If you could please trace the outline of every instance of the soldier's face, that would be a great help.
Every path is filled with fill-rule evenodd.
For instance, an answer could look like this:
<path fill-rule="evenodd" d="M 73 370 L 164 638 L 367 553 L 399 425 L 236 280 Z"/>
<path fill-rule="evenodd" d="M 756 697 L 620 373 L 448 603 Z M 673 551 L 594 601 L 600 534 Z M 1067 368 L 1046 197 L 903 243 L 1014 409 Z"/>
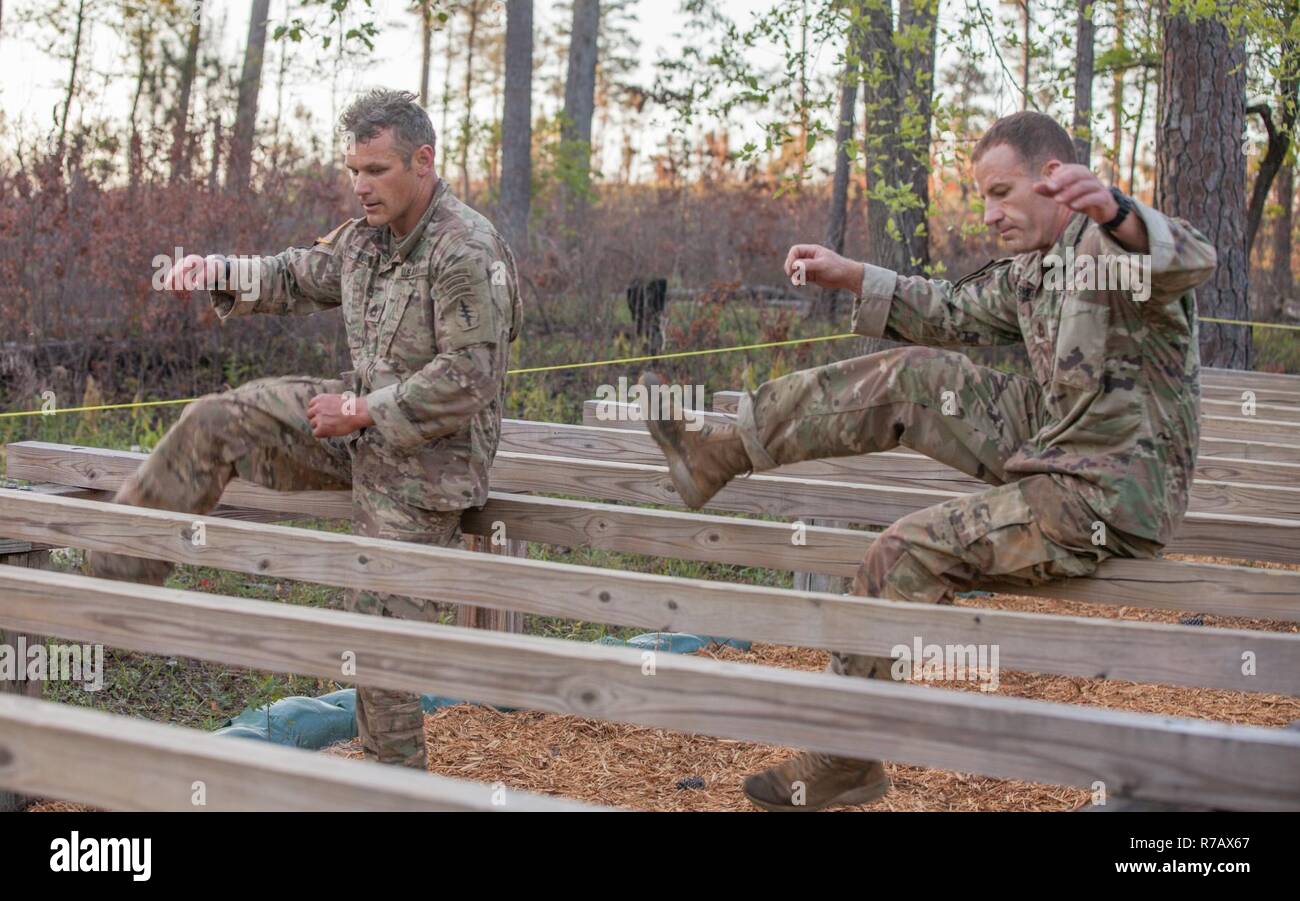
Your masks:
<path fill-rule="evenodd" d="M 985 203 L 984 224 L 996 230 L 1007 251 L 1018 253 L 1049 248 L 1055 241 L 1062 224 L 1061 207 L 1053 200 L 1034 191 L 1032 186 L 1055 171 L 1061 164 L 1053 159 L 1034 172 L 1011 146 L 1000 144 L 988 149 L 974 166 L 974 174 L 978 189 Z"/>
<path fill-rule="evenodd" d="M 384 129 L 369 141 L 352 143 L 344 161 L 351 174 L 354 192 L 363 207 L 368 225 L 378 227 L 392 223 L 395 229 L 411 217 L 412 207 L 419 198 L 421 183 L 432 174 L 432 149 L 426 145 L 416 151 L 408 165 L 395 145 L 392 129 Z"/>

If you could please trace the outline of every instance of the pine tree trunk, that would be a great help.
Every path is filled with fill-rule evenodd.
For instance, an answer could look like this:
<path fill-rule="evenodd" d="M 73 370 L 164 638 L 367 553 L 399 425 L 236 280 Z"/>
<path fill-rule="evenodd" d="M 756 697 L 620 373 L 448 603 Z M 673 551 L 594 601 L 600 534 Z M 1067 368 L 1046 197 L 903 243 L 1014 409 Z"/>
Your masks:
<path fill-rule="evenodd" d="M 197 65 L 197 59 L 200 42 L 201 17 L 196 13 L 193 18 L 180 77 L 179 94 L 173 122 L 173 134 L 170 161 L 171 168 L 170 177 L 173 182 L 181 178 L 188 177 L 190 161 L 190 144 L 188 132 L 188 114 Z"/>
<path fill-rule="evenodd" d="M 1166 16 L 1157 132 L 1155 205 L 1164 213 L 1186 219 L 1205 234 L 1218 251 L 1218 266 L 1210 281 L 1196 290 L 1200 315 L 1239 320 L 1249 319 L 1248 293 L 1249 273 L 1245 239 L 1246 209 L 1246 161 L 1241 145 L 1245 127 L 1245 48 L 1217 20 L 1203 19 L 1194 23 L 1182 16 Z M 1250 369 L 1253 361 L 1252 335 L 1248 327 L 1201 322 L 1200 347 L 1202 366 Z"/>
<path fill-rule="evenodd" d="M 468 203 L 470 198 L 469 157 L 470 146 L 472 142 L 472 106 L 474 53 L 480 16 L 480 8 L 476 0 L 472 0 L 466 10 L 470 20 L 466 46 L 465 89 L 465 113 L 461 131 L 460 164 L 462 188 L 460 197 Z"/>
<path fill-rule="evenodd" d="M 82 36 L 85 19 L 85 0 L 79 0 L 70 69 L 69 82 L 64 102 L 57 145 L 58 156 L 62 156 L 65 145 L 67 128 L 71 104 L 76 92 L 76 85 L 82 42 Z"/>
<path fill-rule="evenodd" d="M 253 0 L 247 41 L 238 93 L 236 120 L 228 161 L 226 184 L 227 190 L 242 191 L 248 188 L 251 171 L 251 161 L 254 139 L 269 7 L 269 0 Z"/>
<path fill-rule="evenodd" d="M 422 108 L 427 108 L 429 100 L 429 84 L 433 30 L 433 15 L 428 0 L 422 0 L 420 9 L 421 19 L 421 67 L 419 97 L 419 101 Z"/>
<path fill-rule="evenodd" d="M 573 189 L 572 194 L 580 206 L 585 201 L 590 171 L 592 124 L 594 110 L 595 78 L 597 62 L 597 41 L 600 16 L 599 0 L 574 0 L 563 113 L 562 141 L 565 148 L 564 154 Z"/>
<path fill-rule="evenodd" d="M 1293 213 L 1295 200 L 1294 165 L 1284 165 L 1276 178 L 1276 200 L 1280 207 L 1280 212 L 1274 224 L 1272 264 L 1273 270 L 1273 295 L 1269 304 L 1265 305 L 1265 319 L 1276 322 L 1281 320 L 1287 303 L 1292 299 L 1295 291 L 1295 281 L 1292 269 L 1293 245 Z"/>
<path fill-rule="evenodd" d="M 1091 143 L 1092 92 L 1094 72 L 1094 41 L 1095 29 L 1093 21 L 1094 0 L 1078 0 L 1079 13 L 1076 24 L 1076 40 L 1073 127 L 1076 161 L 1090 167 Z"/>
<path fill-rule="evenodd" d="M 531 198 L 531 110 L 533 55 L 533 0 L 508 0 L 507 13 L 504 110 L 502 120 L 501 222 L 504 236 L 517 255 L 526 254 L 528 247 L 528 226 Z"/>

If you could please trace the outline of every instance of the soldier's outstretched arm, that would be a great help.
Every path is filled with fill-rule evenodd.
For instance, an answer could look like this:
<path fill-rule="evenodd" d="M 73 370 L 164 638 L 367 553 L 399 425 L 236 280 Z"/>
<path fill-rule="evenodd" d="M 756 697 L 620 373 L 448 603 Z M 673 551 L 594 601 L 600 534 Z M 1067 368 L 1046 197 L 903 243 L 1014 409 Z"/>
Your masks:
<path fill-rule="evenodd" d="M 386 441 L 397 450 L 411 450 L 423 442 L 457 432 L 501 393 L 509 360 L 509 345 L 517 333 L 520 308 L 514 262 L 507 249 L 496 260 L 479 251 L 471 252 L 444 267 L 434 278 L 437 355 L 431 362 L 405 380 L 370 393 L 366 398 L 367 412 Z M 405 338 L 400 332 L 394 339 L 394 346 Z"/>
<path fill-rule="evenodd" d="M 996 261 L 955 283 L 918 276 L 902 276 L 888 269 L 866 264 L 862 286 L 854 305 L 852 329 L 857 334 L 937 347 L 986 346 L 1019 343 L 1022 339 L 1016 308 L 1015 288 L 1011 276 L 1012 262 L 1010 258 Z"/>
<path fill-rule="evenodd" d="M 1170 217 L 1139 201 L 1133 200 L 1136 215 L 1145 231 L 1147 247 L 1144 252 L 1150 256 L 1150 300 L 1159 303 L 1168 303 L 1176 300 L 1205 282 L 1212 276 L 1217 264 L 1217 251 L 1204 235 L 1184 220 Z M 1101 254 L 1128 255 L 1133 253 L 1101 228 L 1098 232 Z"/>
<path fill-rule="evenodd" d="M 795 285 L 818 285 L 834 290 L 852 291 L 858 295 L 853 305 L 853 331 L 868 338 L 884 338 L 935 347 L 954 347 L 976 345 L 1013 345 L 1021 340 L 1021 329 L 1015 308 L 1015 289 L 1010 277 L 1011 259 L 997 260 L 955 284 L 916 276 L 901 276 L 893 270 L 851 260 L 817 244 L 796 244 L 785 258 L 785 273 Z"/>
<path fill-rule="evenodd" d="M 856 292 L 851 329 L 860 335 L 939 347 L 1014 344 L 1022 340 L 1017 314 L 1015 289 L 1011 276 L 1012 259 L 997 260 L 954 284 L 944 280 L 904 276 L 886 268 L 849 260 L 826 248 L 815 245 L 795 245 L 787 256 L 786 271 L 796 285 L 810 284 Z"/>
<path fill-rule="evenodd" d="M 166 275 L 161 286 L 166 290 L 203 288 L 208 290 L 213 308 L 221 319 L 255 313 L 284 314 L 307 314 L 339 306 L 341 296 L 341 256 L 338 252 L 340 233 L 346 230 L 350 221 L 318 241 L 310 248 L 291 248 L 273 256 L 228 257 L 217 255 L 205 257 L 191 256 L 185 258 Z"/>

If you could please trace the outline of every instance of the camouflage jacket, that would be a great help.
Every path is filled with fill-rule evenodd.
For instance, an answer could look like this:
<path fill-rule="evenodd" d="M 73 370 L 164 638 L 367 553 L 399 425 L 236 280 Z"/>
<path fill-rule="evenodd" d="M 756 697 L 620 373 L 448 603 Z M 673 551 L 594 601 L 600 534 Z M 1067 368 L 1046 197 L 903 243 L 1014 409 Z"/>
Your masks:
<path fill-rule="evenodd" d="M 349 220 L 307 249 L 297 248 L 254 260 L 252 288 L 241 293 L 212 291 L 212 304 L 220 318 L 254 313 L 305 314 L 341 306 L 354 371 L 342 376 L 366 400 L 375 424 L 356 438 L 354 468 L 372 465 L 382 472 L 385 493 L 419 508 L 446 511 L 481 505 L 487 500 L 489 468 L 498 447 L 510 343 L 518 336 L 522 312 L 513 255 L 487 219 L 457 199 L 441 180 L 426 211 L 411 233 L 395 242 L 389 227 L 369 227 L 363 219 Z"/>
<path fill-rule="evenodd" d="M 1142 291 L 1112 275 L 1099 290 L 1101 271 L 1115 272 L 1132 255 L 1083 213 L 1075 214 L 1053 248 L 998 260 L 956 283 L 895 275 L 894 271 L 868 265 L 852 319 L 855 333 L 933 346 L 962 346 L 1024 343 L 1041 395 L 1037 434 L 1014 454 L 1005 469 L 1018 474 L 1053 473 L 1071 476 L 1099 520 L 1122 533 L 1162 545 L 1169 541 L 1185 513 L 1198 450 L 1200 393 L 1197 313 L 1193 289 L 1208 279 L 1216 266 L 1216 249 L 1191 226 L 1137 202 L 1136 210 L 1149 236 L 1149 280 Z M 1094 279 L 1063 277 L 1061 262 L 1097 261 Z"/>

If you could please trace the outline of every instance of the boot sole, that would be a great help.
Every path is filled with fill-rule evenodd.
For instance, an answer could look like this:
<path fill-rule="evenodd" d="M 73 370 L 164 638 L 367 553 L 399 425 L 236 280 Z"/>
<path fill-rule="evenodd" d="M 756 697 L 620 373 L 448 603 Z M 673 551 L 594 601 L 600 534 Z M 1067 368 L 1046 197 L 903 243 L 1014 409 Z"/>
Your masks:
<path fill-rule="evenodd" d="M 891 787 L 891 780 L 886 776 L 883 780 L 864 786 L 846 791 L 818 806 L 806 805 L 781 804 L 766 801 L 744 792 L 750 802 L 761 809 L 772 812 L 812 812 L 835 806 L 868 804 L 886 795 Z"/>

